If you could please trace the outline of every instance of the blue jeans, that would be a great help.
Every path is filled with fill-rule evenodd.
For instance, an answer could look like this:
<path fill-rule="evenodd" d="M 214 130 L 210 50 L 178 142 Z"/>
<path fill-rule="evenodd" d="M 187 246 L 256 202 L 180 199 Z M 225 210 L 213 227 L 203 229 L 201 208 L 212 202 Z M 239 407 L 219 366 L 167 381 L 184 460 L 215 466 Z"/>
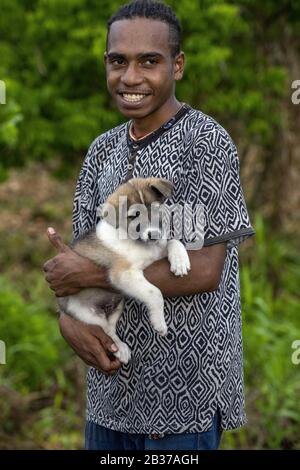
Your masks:
<path fill-rule="evenodd" d="M 220 416 L 217 411 L 213 419 L 212 428 L 208 431 L 200 433 L 168 434 L 155 439 L 147 434 L 131 434 L 112 430 L 101 426 L 87 420 L 85 432 L 85 449 L 88 450 L 134 450 L 201 450 L 217 450 L 219 446 L 222 432 L 220 425 Z"/>

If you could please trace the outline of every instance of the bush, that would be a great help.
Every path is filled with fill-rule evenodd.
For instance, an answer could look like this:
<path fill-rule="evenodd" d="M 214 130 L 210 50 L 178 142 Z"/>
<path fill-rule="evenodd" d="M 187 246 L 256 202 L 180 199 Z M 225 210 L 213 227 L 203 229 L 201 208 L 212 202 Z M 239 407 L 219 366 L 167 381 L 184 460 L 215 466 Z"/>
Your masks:
<path fill-rule="evenodd" d="M 256 239 L 254 247 L 242 256 L 241 275 L 241 287 L 245 368 L 246 402 L 249 425 L 240 431 L 235 443 L 231 436 L 227 436 L 227 445 L 236 447 L 237 441 L 241 447 L 277 449 L 282 448 L 300 448 L 299 426 L 300 420 L 299 398 L 300 388 L 300 366 L 294 365 L 291 359 L 293 353 L 292 342 L 300 338 L 299 293 L 300 275 L 300 256 L 296 246 L 288 239 L 277 239 L 265 224 L 261 216 L 257 216 L 254 223 L 256 231 Z"/>
<path fill-rule="evenodd" d="M 57 318 L 49 314 L 42 302 L 26 303 L 13 286 L 1 275 L 0 280 L 0 336 L 6 345 L 6 365 L 0 367 L 0 373 L 4 379 L 13 385 L 15 389 L 23 393 L 48 387 L 58 378 L 59 372 L 66 359 L 71 355 L 59 332 Z"/>

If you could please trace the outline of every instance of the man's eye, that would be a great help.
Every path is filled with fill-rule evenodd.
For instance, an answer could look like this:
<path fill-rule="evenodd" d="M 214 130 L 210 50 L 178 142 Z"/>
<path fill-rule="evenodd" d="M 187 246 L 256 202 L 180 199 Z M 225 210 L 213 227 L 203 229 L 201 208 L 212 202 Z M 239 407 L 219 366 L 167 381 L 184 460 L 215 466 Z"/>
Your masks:
<path fill-rule="evenodd" d="M 145 64 L 150 63 L 147 65 L 153 65 L 157 63 L 157 60 L 153 59 L 147 59 L 145 62 Z"/>
<path fill-rule="evenodd" d="M 114 59 L 110 62 L 113 64 L 121 65 L 123 63 L 123 59 L 119 58 L 115 59 Z"/>

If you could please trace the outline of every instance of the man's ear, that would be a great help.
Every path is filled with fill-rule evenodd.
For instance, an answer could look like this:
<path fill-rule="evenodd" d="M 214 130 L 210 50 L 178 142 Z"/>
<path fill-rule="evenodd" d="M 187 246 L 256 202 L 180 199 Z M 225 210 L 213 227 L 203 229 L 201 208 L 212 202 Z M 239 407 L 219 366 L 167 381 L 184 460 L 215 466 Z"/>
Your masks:
<path fill-rule="evenodd" d="M 106 67 L 107 61 L 107 53 L 105 50 L 103 57 L 104 64 Z"/>
<path fill-rule="evenodd" d="M 174 70 L 174 77 L 176 81 L 181 80 L 183 76 L 185 61 L 185 55 L 183 51 L 180 51 L 180 53 L 176 55 L 175 59 Z"/>

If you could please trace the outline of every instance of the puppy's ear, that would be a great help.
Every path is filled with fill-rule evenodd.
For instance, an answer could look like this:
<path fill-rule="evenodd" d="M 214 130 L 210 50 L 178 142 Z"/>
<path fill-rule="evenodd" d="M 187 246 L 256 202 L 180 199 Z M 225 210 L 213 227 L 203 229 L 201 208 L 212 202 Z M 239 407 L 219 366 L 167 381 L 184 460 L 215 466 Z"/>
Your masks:
<path fill-rule="evenodd" d="M 97 207 L 96 212 L 96 214 L 99 219 L 103 219 L 105 217 L 106 207 L 105 209 L 105 204 L 101 204 L 101 205 Z"/>
<path fill-rule="evenodd" d="M 104 220 L 114 227 L 117 227 L 117 216 L 115 207 L 111 204 L 106 202 L 106 203 L 100 205 L 97 209 L 97 215 L 100 220 Z"/>
<path fill-rule="evenodd" d="M 150 189 L 155 192 L 156 195 L 158 200 L 162 202 L 166 199 L 170 197 L 172 195 L 173 187 L 174 189 L 173 183 L 168 180 L 164 179 L 157 179 L 157 181 L 154 181 L 150 183 Z"/>
<path fill-rule="evenodd" d="M 98 206 L 96 211 L 97 215 L 98 218 L 99 216 L 99 219 L 107 219 L 109 216 L 111 212 L 111 205 L 105 202 L 105 203 Z"/>

